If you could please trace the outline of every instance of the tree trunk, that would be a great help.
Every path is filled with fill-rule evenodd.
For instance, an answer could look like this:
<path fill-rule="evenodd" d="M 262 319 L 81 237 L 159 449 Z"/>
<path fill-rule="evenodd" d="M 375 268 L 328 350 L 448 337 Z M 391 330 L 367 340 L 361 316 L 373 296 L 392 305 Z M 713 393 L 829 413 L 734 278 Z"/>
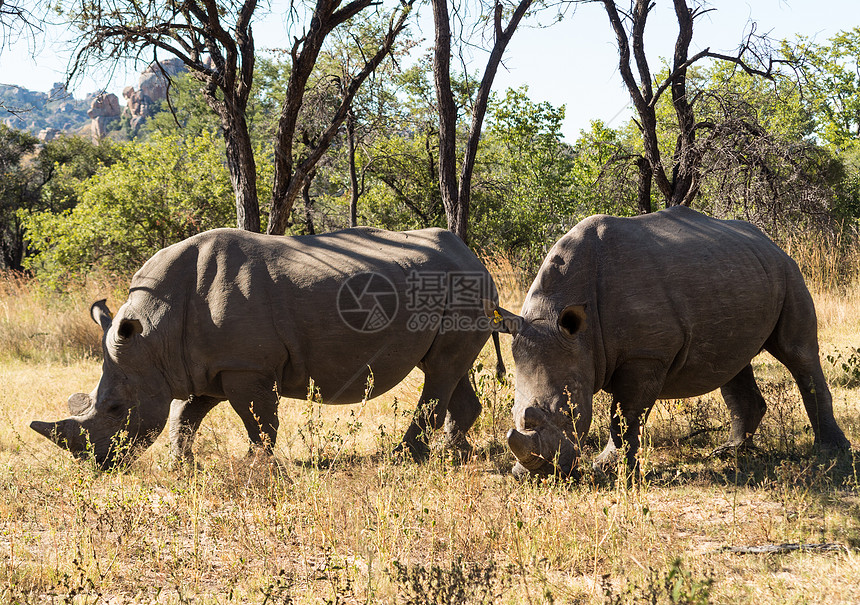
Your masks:
<path fill-rule="evenodd" d="M 249 134 L 243 113 L 229 117 L 230 126 L 225 128 L 224 136 L 225 140 L 227 165 L 235 197 L 238 228 L 259 233 L 261 229 L 256 179 L 256 166 Z M 221 122 L 227 123 L 228 119 Z"/>
<path fill-rule="evenodd" d="M 0 232 L 0 269 L 5 270 L 10 270 L 14 272 L 19 272 L 23 271 L 23 260 L 26 246 L 25 233 L 17 218 L 13 218 L 10 225 L 5 226 Z"/>
<path fill-rule="evenodd" d="M 652 212 L 651 199 L 651 189 L 653 173 L 649 161 L 644 156 L 639 156 L 635 162 L 639 172 L 639 177 L 637 193 L 638 210 L 640 214 L 648 214 Z"/>
<path fill-rule="evenodd" d="M 447 218 L 448 228 L 462 239 L 467 241 L 467 216 L 464 217 L 460 204 L 456 173 L 456 122 L 457 110 L 452 91 L 450 75 L 451 33 L 447 0 L 432 0 L 435 34 L 433 67 L 439 119 L 439 175 L 440 191 Z"/>
<path fill-rule="evenodd" d="M 357 171 L 356 167 L 355 122 L 355 117 L 351 109 L 347 116 L 346 123 L 348 147 L 348 156 L 350 187 L 350 212 L 349 227 L 357 227 L 357 207 L 359 195 Z"/>
<path fill-rule="evenodd" d="M 521 20 L 532 4 L 532 0 L 521 0 L 504 30 L 501 23 L 502 5 L 496 1 L 494 13 L 494 30 L 495 40 L 475 100 L 469 134 L 464 155 L 459 186 L 456 179 L 456 122 L 457 110 L 451 89 L 450 74 L 451 35 L 447 0 L 432 0 L 435 26 L 434 71 L 440 126 L 439 136 L 440 144 L 439 175 L 440 189 L 448 223 L 448 228 L 467 243 L 472 179 L 484 119 L 493 82 L 507 45 Z"/>
<path fill-rule="evenodd" d="M 313 218 L 313 201 L 310 195 L 310 189 L 314 175 L 313 173 L 307 180 L 306 178 L 302 191 L 302 196 L 304 207 L 306 234 L 310 235 L 315 235 L 315 228 Z"/>
<path fill-rule="evenodd" d="M 693 14 L 687 6 L 685 0 L 675 0 L 674 2 L 679 31 L 675 46 L 673 64 L 673 77 L 671 83 L 672 102 L 676 113 L 679 132 L 676 149 L 672 182 L 672 194 L 667 205 L 690 205 L 698 190 L 697 177 L 698 153 L 695 147 L 695 118 L 693 108 L 687 97 L 686 86 L 686 64 L 688 60 L 688 51 L 693 35 Z"/>
<path fill-rule="evenodd" d="M 311 149 L 306 157 L 297 163 L 293 154 L 293 145 L 299 112 L 302 106 L 305 87 L 315 64 L 326 35 L 335 27 L 352 17 L 371 4 L 371 0 L 354 0 L 338 10 L 340 3 L 332 0 L 317 0 L 317 5 L 310 29 L 302 40 L 297 40 L 292 51 L 293 65 L 287 87 L 287 92 L 279 121 L 275 144 L 275 167 L 272 195 L 272 204 L 267 234 L 283 235 L 289 225 L 289 216 L 294 202 L 300 193 L 303 184 L 328 149 L 345 119 L 354 97 L 364 80 L 372 73 L 391 50 L 397 35 L 401 32 L 410 13 L 413 0 L 402 3 L 397 21 L 392 23 L 376 54 L 366 61 L 362 71 L 351 78 L 345 89 L 341 103 L 324 132 L 319 135 L 317 145 Z"/>

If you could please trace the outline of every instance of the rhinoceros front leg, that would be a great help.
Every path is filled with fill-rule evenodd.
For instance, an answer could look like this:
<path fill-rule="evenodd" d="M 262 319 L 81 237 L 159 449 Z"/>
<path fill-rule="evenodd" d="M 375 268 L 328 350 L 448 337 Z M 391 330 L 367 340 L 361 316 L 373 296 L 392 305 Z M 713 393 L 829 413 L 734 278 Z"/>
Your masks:
<path fill-rule="evenodd" d="M 197 432 L 204 418 L 221 400 L 206 396 L 192 396 L 187 400 L 174 400 L 171 404 L 169 422 L 170 456 L 172 464 L 179 465 L 193 462 L 192 446 Z"/>
<path fill-rule="evenodd" d="M 275 445 L 279 423 L 278 414 L 278 394 L 275 389 L 275 380 L 251 372 L 224 372 L 222 376 L 222 385 L 231 405 L 243 422 L 251 443 L 251 452 L 256 448 L 261 448 L 266 452 L 272 454 Z"/>
<path fill-rule="evenodd" d="M 471 384 L 467 374 L 459 380 L 450 399 L 444 424 L 446 436 L 446 447 L 460 451 L 464 456 L 468 456 L 472 451 L 472 447 L 466 436 L 467 431 L 472 427 L 482 411 L 482 406 Z"/>
<path fill-rule="evenodd" d="M 411 423 L 406 432 L 400 445 L 395 449 L 395 453 L 406 451 L 417 461 L 421 461 L 427 458 L 430 452 L 428 444 L 430 431 L 440 429 L 444 424 L 450 399 L 457 381 L 445 380 L 439 380 L 428 374 L 425 374 L 425 383 Z"/>
<path fill-rule="evenodd" d="M 662 388 L 665 378 L 665 367 L 657 360 L 640 359 L 628 362 L 616 371 L 611 381 L 613 404 L 610 425 L 610 442 L 601 454 L 595 459 L 594 465 L 595 471 L 602 472 L 614 461 L 621 451 L 624 455 L 629 479 L 637 479 L 639 475 L 640 465 L 637 455 L 641 444 L 641 430 Z"/>
<path fill-rule="evenodd" d="M 731 417 L 731 434 L 729 440 L 713 451 L 711 455 L 720 455 L 734 451 L 739 448 L 748 447 L 752 444 L 752 438 L 760 423 L 767 409 L 766 403 L 757 385 L 751 364 L 748 364 L 742 371 L 720 389 Z"/>

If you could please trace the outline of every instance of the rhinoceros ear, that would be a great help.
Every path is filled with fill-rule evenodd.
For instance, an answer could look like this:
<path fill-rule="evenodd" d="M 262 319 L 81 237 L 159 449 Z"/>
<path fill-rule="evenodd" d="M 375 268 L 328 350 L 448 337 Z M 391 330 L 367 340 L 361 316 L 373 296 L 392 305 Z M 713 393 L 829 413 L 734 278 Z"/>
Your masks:
<path fill-rule="evenodd" d="M 487 299 L 482 299 L 485 314 L 490 321 L 490 325 L 493 331 L 515 335 L 517 334 L 523 322 L 523 318 L 500 307 L 494 302 Z"/>
<path fill-rule="evenodd" d="M 562 310 L 557 321 L 558 325 L 562 332 L 570 336 L 575 335 L 586 327 L 587 320 L 586 305 L 569 305 Z"/>
<path fill-rule="evenodd" d="M 68 406 L 70 411 L 73 416 L 81 416 L 92 407 L 92 401 L 89 395 L 84 393 L 75 393 L 68 398 Z"/>
<path fill-rule="evenodd" d="M 117 336 L 120 341 L 126 340 L 138 334 L 142 333 L 143 330 L 141 322 L 137 319 L 123 318 L 120 322 L 117 328 Z"/>
<path fill-rule="evenodd" d="M 91 306 L 90 313 L 94 321 L 101 326 L 104 332 L 107 332 L 111 325 L 113 317 L 112 313 L 106 305 L 106 298 L 93 303 Z"/>

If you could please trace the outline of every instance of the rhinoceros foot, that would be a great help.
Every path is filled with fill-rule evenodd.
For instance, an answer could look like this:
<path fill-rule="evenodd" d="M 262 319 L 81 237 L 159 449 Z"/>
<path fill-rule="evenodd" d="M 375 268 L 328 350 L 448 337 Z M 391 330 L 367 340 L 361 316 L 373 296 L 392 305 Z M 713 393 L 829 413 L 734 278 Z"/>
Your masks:
<path fill-rule="evenodd" d="M 444 440 L 444 447 L 447 454 L 452 458 L 454 462 L 460 464 L 468 462 L 475 453 L 475 449 L 462 431 L 454 431 L 456 432 L 447 433 Z"/>
<path fill-rule="evenodd" d="M 416 462 L 421 463 L 427 461 L 430 456 L 430 447 L 425 443 L 419 440 L 412 441 L 403 441 L 393 449 L 392 456 L 395 461 L 402 461 L 409 457 Z"/>
<path fill-rule="evenodd" d="M 739 442 L 738 441 L 730 440 L 716 448 L 709 454 L 709 457 L 724 459 L 731 459 L 741 454 L 759 451 L 749 438 Z"/>

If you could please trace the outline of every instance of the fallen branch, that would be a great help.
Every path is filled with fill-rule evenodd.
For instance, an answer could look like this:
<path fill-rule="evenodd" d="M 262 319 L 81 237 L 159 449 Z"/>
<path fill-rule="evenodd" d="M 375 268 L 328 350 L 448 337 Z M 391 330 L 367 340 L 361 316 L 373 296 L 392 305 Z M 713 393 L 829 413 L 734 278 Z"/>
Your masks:
<path fill-rule="evenodd" d="M 798 551 L 807 552 L 849 552 L 849 548 L 841 544 L 829 543 L 809 544 L 786 543 L 782 544 L 771 544 L 755 546 L 724 546 L 719 548 L 714 552 L 728 552 L 736 554 L 784 554 Z"/>

